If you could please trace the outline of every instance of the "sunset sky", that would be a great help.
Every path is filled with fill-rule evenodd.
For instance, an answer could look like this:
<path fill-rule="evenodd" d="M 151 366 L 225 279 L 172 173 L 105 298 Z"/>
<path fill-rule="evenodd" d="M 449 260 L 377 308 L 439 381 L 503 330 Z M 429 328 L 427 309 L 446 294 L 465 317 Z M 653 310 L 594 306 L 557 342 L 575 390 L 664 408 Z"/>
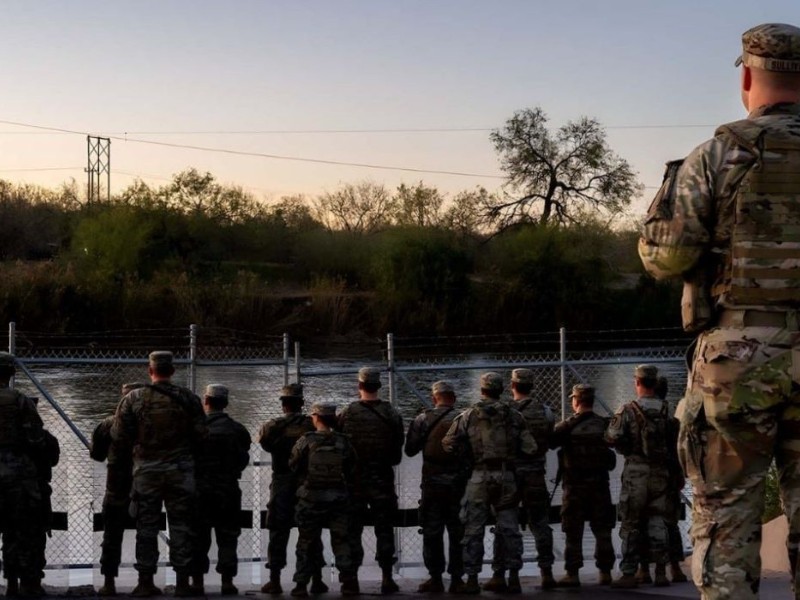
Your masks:
<path fill-rule="evenodd" d="M 518 109 L 541 106 L 555 127 L 584 115 L 596 117 L 606 126 L 612 148 L 633 164 L 647 190 L 633 210 L 641 213 L 660 181 L 664 161 L 684 155 L 713 133 L 715 125 L 745 116 L 738 94 L 738 71 L 734 66 L 742 32 L 755 24 L 772 21 L 800 24 L 799 0 L 726 1 L 548 0 L 251 1 L 145 0 L 129 1 L 4 1 L 0 32 L 5 84 L 0 99 L 0 178 L 53 186 L 72 177 L 85 183 L 86 133 L 112 136 L 112 190 L 120 190 L 137 176 L 156 186 L 192 165 L 271 200 L 292 193 L 316 194 L 345 182 L 369 179 L 392 187 L 421 180 L 450 193 L 480 185 L 496 191 L 503 182 L 488 135 Z M 463 173 L 459 175 L 408 172 L 229 154 L 141 143 L 147 141 L 307 159 Z M 55 132 L 18 124 L 75 132 Z"/>

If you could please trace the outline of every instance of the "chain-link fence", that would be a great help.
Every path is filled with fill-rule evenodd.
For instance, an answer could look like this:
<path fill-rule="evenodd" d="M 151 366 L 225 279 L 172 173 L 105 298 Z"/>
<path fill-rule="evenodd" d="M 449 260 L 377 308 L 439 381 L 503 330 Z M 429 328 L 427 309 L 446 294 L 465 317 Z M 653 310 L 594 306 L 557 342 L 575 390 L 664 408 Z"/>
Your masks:
<path fill-rule="evenodd" d="M 171 349 L 175 354 L 177 369 L 174 382 L 200 392 L 208 383 L 222 383 L 230 388 L 231 400 L 228 412 L 255 436 L 262 423 L 281 414 L 278 391 L 288 380 L 302 380 L 308 402 L 324 399 L 343 405 L 357 398 L 355 373 L 365 363 L 388 370 L 388 395 L 408 423 L 429 400 L 431 383 L 446 378 L 454 385 L 460 407 L 476 401 L 480 372 L 498 370 L 508 381 L 511 369 L 524 366 L 535 370 L 537 394 L 561 417 L 571 388 L 576 383 L 592 383 L 597 389 L 599 412 L 612 413 L 620 403 L 632 398 L 632 366 L 642 362 L 657 363 L 672 384 L 668 398 L 673 405 L 682 394 L 686 376 L 681 339 L 671 340 L 673 346 L 644 346 L 630 350 L 611 350 L 586 347 L 567 350 L 565 331 L 529 336 L 476 336 L 430 340 L 395 339 L 389 334 L 385 344 L 377 342 L 359 348 L 367 360 L 302 359 L 297 344 L 290 358 L 288 336 L 273 337 L 222 329 L 155 330 L 93 333 L 79 336 L 59 336 L 15 331 L 12 325 L 9 331 L 9 348 L 21 362 L 15 385 L 26 394 L 40 397 L 39 407 L 46 425 L 61 441 L 62 461 L 54 470 L 53 499 L 57 527 L 47 545 L 48 579 L 67 568 L 98 566 L 101 536 L 99 515 L 105 486 L 105 466 L 90 461 L 85 443 L 95 425 L 115 410 L 122 384 L 146 379 L 147 353 L 153 349 Z M 251 453 L 251 464 L 242 477 L 243 510 L 250 515 L 239 542 L 240 578 L 244 583 L 260 583 L 264 571 L 260 564 L 266 555 L 267 533 L 262 527 L 271 473 L 269 456 L 254 443 Z M 405 459 L 396 472 L 400 508 L 415 510 L 419 499 L 420 459 Z M 399 568 L 411 574 L 422 564 L 422 540 L 415 527 L 397 529 Z M 364 537 L 366 567 L 373 566 L 374 538 L 369 527 Z M 123 557 L 123 571 L 133 566 L 133 534 L 127 534 Z M 530 533 L 525 533 L 526 562 L 531 562 L 535 553 Z M 558 525 L 554 525 L 557 558 L 561 558 L 563 539 Z M 548 478 L 552 484 L 556 470 L 554 453 L 548 453 Z M 612 495 L 616 502 L 619 491 L 619 472 L 612 476 Z M 591 556 L 594 541 L 587 535 L 584 552 Z M 556 489 L 552 504 L 560 505 L 561 491 Z M 162 560 L 166 560 L 166 544 L 161 539 Z M 86 582 L 72 575 L 69 583 Z"/>

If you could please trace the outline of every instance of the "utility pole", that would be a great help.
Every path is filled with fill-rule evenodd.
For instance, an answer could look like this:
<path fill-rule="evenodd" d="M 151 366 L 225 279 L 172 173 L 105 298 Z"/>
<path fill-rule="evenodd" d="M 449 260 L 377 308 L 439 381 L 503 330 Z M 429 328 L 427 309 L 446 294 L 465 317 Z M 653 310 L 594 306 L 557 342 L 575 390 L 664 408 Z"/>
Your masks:
<path fill-rule="evenodd" d="M 101 178 L 104 173 L 106 176 L 106 201 L 110 201 L 110 139 L 96 136 L 87 136 L 87 151 L 88 159 L 86 171 L 88 179 L 87 191 L 89 204 L 100 201 L 101 187 Z"/>

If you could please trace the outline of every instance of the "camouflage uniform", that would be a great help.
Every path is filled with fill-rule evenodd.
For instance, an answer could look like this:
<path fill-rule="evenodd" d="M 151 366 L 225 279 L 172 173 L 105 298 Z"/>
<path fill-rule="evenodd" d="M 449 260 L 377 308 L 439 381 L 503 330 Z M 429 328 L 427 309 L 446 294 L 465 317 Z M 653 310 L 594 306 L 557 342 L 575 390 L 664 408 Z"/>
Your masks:
<path fill-rule="evenodd" d="M 334 559 L 342 581 L 355 577 L 357 566 L 350 540 L 352 515 L 351 496 L 350 492 L 355 475 L 356 456 L 352 445 L 346 435 L 330 430 L 306 433 L 293 447 L 289 463 L 290 468 L 299 476 L 300 484 L 297 492 L 296 519 L 298 530 L 298 539 L 296 549 L 296 570 L 293 580 L 303 586 L 322 569 L 321 555 L 318 550 L 321 546 L 321 532 L 323 528 L 329 528 Z M 335 416 L 336 405 L 316 403 L 312 409 L 320 414 Z"/>
<path fill-rule="evenodd" d="M 565 570 L 569 573 L 578 571 L 583 565 L 582 545 L 585 521 L 588 521 L 596 542 L 594 555 L 596 567 L 602 572 L 609 572 L 614 566 L 615 556 L 611 535 L 616 519 L 609 486 L 609 471 L 615 467 L 615 456 L 603 439 L 609 421 L 590 410 L 585 410 L 557 424 L 550 441 L 551 448 L 559 448 L 559 466 L 562 478 L 562 501 L 561 512 L 562 530 L 565 534 Z M 593 387 L 582 385 L 574 387 L 573 394 L 593 393 Z"/>
<path fill-rule="evenodd" d="M 365 517 L 369 511 L 373 519 L 376 542 L 376 560 L 381 568 L 388 569 L 396 562 L 394 531 L 393 525 L 398 511 L 398 500 L 395 490 L 394 467 L 401 461 L 404 436 L 403 418 L 389 403 L 379 400 L 361 400 L 352 402 L 341 411 L 338 418 L 340 431 L 350 436 L 358 461 L 358 475 L 353 498 L 353 520 L 351 532 L 351 543 L 356 566 L 360 567 L 363 562 L 362 536 Z M 360 382 L 365 378 L 378 378 L 378 371 L 363 368 L 359 374 Z"/>
<path fill-rule="evenodd" d="M 465 573 L 473 577 L 481 572 L 483 560 L 485 527 L 492 513 L 496 516 L 495 535 L 501 542 L 495 546 L 495 552 L 501 552 L 503 564 L 497 564 L 495 570 L 517 571 L 521 568 L 523 547 L 518 518 L 519 495 L 514 474 L 515 461 L 522 457 L 533 456 L 537 450 L 536 443 L 527 428 L 524 418 L 507 404 L 485 395 L 478 402 L 457 416 L 441 443 L 444 449 L 472 461 L 473 469 L 463 498 L 461 516 L 465 528 L 463 545 Z M 481 376 L 481 389 L 502 391 L 502 380 L 497 373 L 486 373 Z"/>
<path fill-rule="evenodd" d="M 294 518 L 298 483 L 297 476 L 289 467 L 289 460 L 293 446 L 305 434 L 314 431 L 310 417 L 298 411 L 263 423 L 259 432 L 258 441 L 262 448 L 271 454 L 272 464 L 272 478 L 270 484 L 270 497 L 267 507 L 267 520 L 266 525 L 269 530 L 268 557 L 267 567 L 276 570 L 282 570 L 287 564 L 286 552 L 291 530 L 294 525 Z M 283 397 L 293 396 L 302 399 L 300 388 L 289 386 L 284 389 Z"/>
<path fill-rule="evenodd" d="M 221 410 L 213 410 L 207 413 L 206 422 L 209 434 L 202 444 L 198 455 L 196 471 L 199 505 L 198 550 L 197 567 L 200 573 L 208 573 L 210 564 L 208 554 L 211 544 L 211 531 L 214 530 L 218 549 L 218 559 L 216 571 L 223 576 L 233 578 L 238 572 L 237 542 L 241 531 L 239 521 L 241 509 L 241 492 L 238 481 L 249 460 L 249 453 L 251 442 L 250 434 L 245 427 Z M 228 391 L 223 385 L 208 385 L 205 395 L 227 399 Z"/>
<path fill-rule="evenodd" d="M 447 563 L 447 571 L 454 579 L 463 576 L 463 559 L 462 550 L 463 526 L 459 516 L 461 500 L 470 471 L 470 463 L 443 451 L 441 441 L 459 412 L 452 406 L 441 405 L 427 410 L 417 416 L 410 425 L 406 437 L 405 452 L 410 458 L 422 452 L 423 460 L 419 515 L 423 538 L 423 558 L 425 566 L 432 576 L 441 577 Z M 446 564 L 443 537 L 447 529 L 449 557 Z M 445 389 L 453 390 L 444 382 L 437 382 L 434 386 L 434 391 Z"/>
<path fill-rule="evenodd" d="M 99 462 L 107 461 L 106 480 L 106 489 L 103 499 L 102 509 L 103 525 L 103 536 L 101 556 L 101 575 L 117 578 L 121 557 L 123 537 L 129 517 L 130 498 L 133 480 L 132 471 L 133 467 L 131 453 L 122 453 L 116 445 L 112 444 L 111 433 L 114 417 L 111 416 L 100 422 L 92 433 L 90 452 L 91 458 Z"/>
<path fill-rule="evenodd" d="M 198 397 L 189 390 L 163 380 L 129 392 L 121 401 L 117 409 L 112 429 L 112 439 L 119 447 L 121 452 L 133 452 L 133 482 L 132 511 L 135 515 L 137 526 L 135 567 L 140 575 L 151 576 L 157 571 L 159 553 L 157 540 L 162 502 L 166 508 L 169 527 L 169 545 L 170 563 L 178 576 L 188 576 L 192 570 L 196 541 L 197 502 L 195 472 L 195 456 L 207 433 L 204 413 Z M 172 354 L 167 352 L 155 352 L 150 355 L 151 365 L 172 363 Z"/>
<path fill-rule="evenodd" d="M 20 577 L 28 589 L 38 585 L 41 578 L 41 553 L 38 547 L 45 527 L 42 518 L 42 495 L 37 473 L 35 457 L 44 452 L 44 438 L 42 422 L 33 399 L 9 388 L 7 379 L 0 382 L 0 516 L 0 531 L 2 535 L 2 546 L 4 574 L 10 585 Z M 0 352 L 0 367 L 13 373 L 15 361 L 9 353 Z"/>
<path fill-rule="evenodd" d="M 666 521 L 670 513 L 668 502 L 668 489 L 670 485 L 670 474 L 667 460 L 669 455 L 667 430 L 669 418 L 662 399 L 652 396 L 644 396 L 622 405 L 616 412 L 605 434 L 606 441 L 625 457 L 618 508 L 621 524 L 619 533 L 622 543 L 622 558 L 619 568 L 625 576 L 634 575 L 641 561 L 641 537 L 648 535 L 650 557 L 660 571 L 668 561 L 668 537 Z M 654 367 L 644 365 L 637 368 L 637 377 L 643 377 L 655 372 L 654 379 L 658 376 Z"/>
<path fill-rule="evenodd" d="M 782 103 L 762 106 L 751 111 L 747 119 L 720 127 L 715 137 L 695 149 L 685 160 L 670 163 L 662 186 L 648 213 L 638 249 L 646 270 L 656 277 L 682 276 L 684 280 L 685 327 L 702 331 L 697 341 L 686 395 L 675 413 L 681 424 L 679 450 L 683 467 L 693 486 L 693 577 L 704 598 L 757 598 L 760 576 L 760 544 L 765 475 L 773 457 L 779 468 L 783 506 L 789 520 L 788 551 L 796 578 L 800 529 L 800 416 L 797 395 L 800 291 L 797 264 L 800 254 L 797 205 L 800 198 L 800 104 Z M 767 23 L 744 33 L 742 61 L 749 68 L 800 73 L 800 28 Z M 710 311 L 697 309 L 697 301 L 705 296 L 717 312 L 709 322 Z"/>
<path fill-rule="evenodd" d="M 553 534 L 549 522 L 550 499 L 545 478 L 546 456 L 555 422 L 552 410 L 539 399 L 529 396 L 516 400 L 511 405 L 522 414 L 537 445 L 537 453 L 530 458 L 525 457 L 517 461 L 515 471 L 516 479 L 527 524 L 535 539 L 537 554 L 537 563 L 540 569 L 551 570 L 554 561 L 553 544 Z M 528 369 L 515 369 L 512 373 L 512 383 L 533 383 L 533 373 Z"/>
<path fill-rule="evenodd" d="M 44 578 L 44 569 L 46 565 L 46 550 L 47 538 L 51 535 L 52 515 L 52 488 L 51 484 L 53 468 L 57 465 L 60 459 L 60 446 L 57 438 L 50 433 L 47 429 L 43 429 L 44 440 L 43 453 L 34 455 L 37 469 L 42 500 L 42 527 L 39 533 L 38 552 L 39 558 L 38 562 L 41 578 Z"/>

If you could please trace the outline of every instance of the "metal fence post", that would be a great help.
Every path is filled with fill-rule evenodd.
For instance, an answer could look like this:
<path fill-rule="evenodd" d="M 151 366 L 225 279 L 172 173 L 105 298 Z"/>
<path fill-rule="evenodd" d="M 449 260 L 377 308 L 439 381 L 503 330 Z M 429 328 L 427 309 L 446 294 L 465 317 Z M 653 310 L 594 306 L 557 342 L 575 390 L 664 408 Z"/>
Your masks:
<path fill-rule="evenodd" d="M 190 324 L 190 336 L 189 357 L 190 361 L 189 365 L 188 384 L 189 389 L 194 393 L 196 393 L 196 371 L 197 349 L 197 324 Z"/>
<path fill-rule="evenodd" d="M 13 321 L 9 322 L 8 337 L 8 351 L 13 357 L 16 353 L 16 323 Z M 9 381 L 9 386 L 12 390 L 14 387 L 14 377 L 12 376 Z"/>
<path fill-rule="evenodd" d="M 391 406 L 396 406 L 396 385 L 395 370 L 394 339 L 392 333 L 387 333 L 387 359 L 389 375 L 389 402 Z M 395 573 L 400 574 L 402 562 L 402 528 L 394 527 L 395 547 L 395 551 L 397 559 L 393 569 Z M 402 483 L 399 469 L 395 466 L 395 492 L 399 499 L 402 489 Z"/>
<path fill-rule="evenodd" d="M 283 353 L 284 375 L 284 386 L 289 385 L 289 346 L 290 342 L 288 333 L 283 333 Z"/>
<path fill-rule="evenodd" d="M 395 368 L 394 345 L 393 333 L 387 333 L 387 357 L 389 376 L 389 401 L 392 406 L 396 406 L 396 387 Z"/>
<path fill-rule="evenodd" d="M 296 382 L 301 384 L 301 367 L 300 363 L 301 359 L 300 350 L 300 342 L 295 342 L 294 347 L 294 352 L 295 374 Z"/>
<path fill-rule="evenodd" d="M 566 331 L 564 327 L 559 328 L 560 340 L 560 356 L 561 400 L 561 417 L 563 421 L 567 418 L 567 401 L 566 378 Z"/>

